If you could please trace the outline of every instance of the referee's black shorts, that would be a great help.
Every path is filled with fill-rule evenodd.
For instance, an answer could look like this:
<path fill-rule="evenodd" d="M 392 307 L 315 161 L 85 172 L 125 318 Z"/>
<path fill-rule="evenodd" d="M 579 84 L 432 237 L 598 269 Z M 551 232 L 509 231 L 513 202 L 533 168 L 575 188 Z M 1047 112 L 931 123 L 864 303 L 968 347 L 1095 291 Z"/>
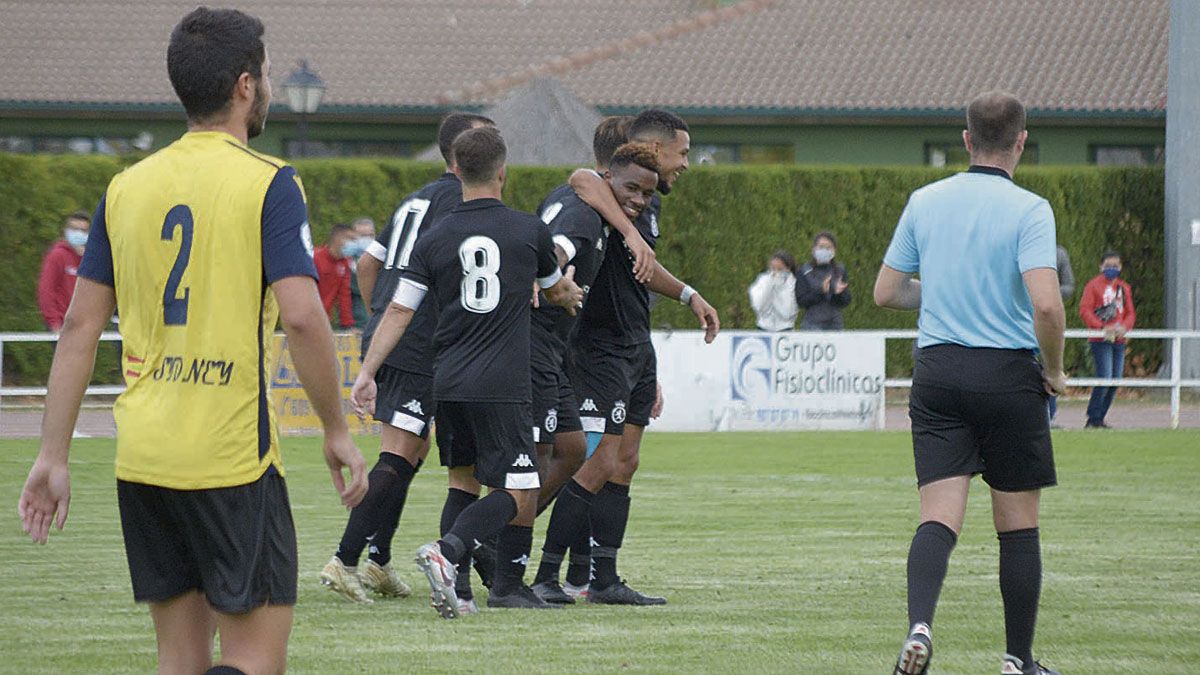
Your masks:
<path fill-rule="evenodd" d="M 910 402 L 915 465 L 919 487 L 948 477 L 981 474 L 989 487 L 1006 492 L 1027 491 L 1057 484 L 1041 365 L 1031 351 L 965 347 L 942 343 L 917 350 Z"/>
<path fill-rule="evenodd" d="M 119 480 L 117 487 L 121 523 L 135 600 L 139 602 L 162 602 L 192 590 L 202 591 L 214 609 L 227 614 L 243 614 L 267 603 L 275 605 L 295 605 L 297 594 L 297 545 L 286 485 L 282 476 L 272 467 L 255 482 L 233 487 L 195 490 L 180 490 Z"/>

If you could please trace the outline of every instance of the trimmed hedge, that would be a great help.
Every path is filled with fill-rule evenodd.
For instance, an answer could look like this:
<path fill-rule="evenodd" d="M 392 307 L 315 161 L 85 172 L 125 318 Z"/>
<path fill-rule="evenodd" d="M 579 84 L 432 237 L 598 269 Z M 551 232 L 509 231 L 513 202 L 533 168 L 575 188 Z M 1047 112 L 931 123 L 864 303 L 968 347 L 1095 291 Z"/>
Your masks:
<path fill-rule="evenodd" d="M 774 250 L 785 247 L 804 259 L 816 231 L 832 230 L 839 238 L 838 258 L 848 269 L 854 301 L 844 314 L 848 329 L 915 328 L 916 314 L 879 310 L 871 300 L 873 280 L 909 192 L 953 171 L 924 168 L 807 167 L 789 166 L 755 167 L 725 166 L 696 168 L 681 179 L 676 190 L 665 199 L 658 256 L 667 267 L 702 292 L 719 311 L 725 328 L 753 328 L 754 319 L 745 290 Z M 1164 177 L 1161 168 L 1020 168 L 1016 182 L 1050 199 L 1057 218 L 1059 242 L 1069 250 L 1077 279 L 1076 298 L 1067 305 L 1068 325 L 1079 327 L 1077 300 L 1086 281 L 1097 273 L 1100 252 L 1113 247 L 1125 255 L 1125 277 L 1134 288 L 1139 326 L 1163 326 Z M 36 281 L 43 252 L 58 235 L 64 215 L 78 208 L 92 211 L 111 176 L 137 158 L 0 155 L 0 247 L 10 258 L 0 269 L 0 331 L 41 330 L 42 322 L 36 306 Z M 315 239 L 323 240 L 332 224 L 366 214 L 384 224 L 401 198 L 441 173 L 438 165 L 394 160 L 353 159 L 296 161 L 306 189 Z M 516 208 L 530 211 L 569 174 L 566 169 L 515 167 L 510 170 L 505 199 Z M 33 345 L 10 345 L 5 348 L 5 381 L 44 382 L 48 367 L 50 348 Z M 665 301 L 655 306 L 653 320 L 655 328 L 691 328 L 695 319 L 679 304 Z M 1161 361 L 1161 346 L 1155 341 L 1132 341 L 1128 361 L 1153 371 Z M 1067 367 L 1078 373 L 1090 372 L 1090 360 L 1082 340 L 1068 341 Z M 897 341 L 888 352 L 893 374 L 905 371 L 910 363 L 908 346 Z M 102 347 L 96 377 L 109 380 L 116 376 L 115 355 Z"/>

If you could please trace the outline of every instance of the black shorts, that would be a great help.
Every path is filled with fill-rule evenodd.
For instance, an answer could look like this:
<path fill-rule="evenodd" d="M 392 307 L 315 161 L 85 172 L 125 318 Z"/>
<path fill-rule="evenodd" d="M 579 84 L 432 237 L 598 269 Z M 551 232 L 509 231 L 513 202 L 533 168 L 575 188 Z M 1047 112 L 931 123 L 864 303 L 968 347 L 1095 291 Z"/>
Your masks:
<path fill-rule="evenodd" d="M 598 432 L 622 436 L 625 423 L 643 427 L 649 424 L 651 411 L 655 403 L 657 386 L 657 361 L 653 345 L 649 343 L 627 346 L 608 345 L 590 342 L 576 344 L 573 352 L 573 380 L 582 427 L 585 432 Z"/>
<path fill-rule="evenodd" d="M 119 511 L 135 601 L 140 602 L 161 602 L 192 590 L 201 590 L 213 608 L 227 614 L 243 614 L 265 604 L 294 605 L 297 597 L 297 545 L 286 485 L 282 476 L 272 468 L 255 482 L 235 487 L 194 490 L 180 490 L 123 481 L 117 481 Z"/>
<path fill-rule="evenodd" d="M 375 377 L 378 391 L 374 419 L 381 422 L 424 439 L 428 437 L 429 429 L 433 421 L 435 406 L 432 394 L 432 377 L 424 375 L 412 373 L 384 364 L 378 370 Z"/>
<path fill-rule="evenodd" d="M 452 468 L 474 466 L 474 475 L 479 484 L 494 488 L 515 489 L 538 489 L 540 485 L 537 469 L 537 454 L 534 446 L 532 417 L 529 403 L 467 402 L 454 402 L 444 401 L 439 403 L 439 416 L 435 431 L 442 465 Z"/>
<path fill-rule="evenodd" d="M 915 464 L 919 486 L 948 477 L 979 474 L 990 487 L 1005 492 L 1027 491 L 1057 484 L 1041 365 L 1031 351 L 971 348 L 954 345 L 937 345 L 917 350 L 910 404 Z"/>
<path fill-rule="evenodd" d="M 550 348 L 538 345 L 535 338 L 531 352 L 532 415 L 535 423 L 533 429 L 535 444 L 553 444 L 556 433 L 578 432 L 582 429 L 574 390 L 566 373 L 562 357 Z"/>

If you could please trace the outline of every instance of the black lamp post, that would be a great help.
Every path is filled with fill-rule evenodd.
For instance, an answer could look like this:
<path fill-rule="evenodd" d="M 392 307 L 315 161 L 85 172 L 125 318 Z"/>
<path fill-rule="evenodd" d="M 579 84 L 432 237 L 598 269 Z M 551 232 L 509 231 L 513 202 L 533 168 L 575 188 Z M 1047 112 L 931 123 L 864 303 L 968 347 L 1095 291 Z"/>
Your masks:
<path fill-rule="evenodd" d="M 306 60 L 300 60 L 297 67 L 289 75 L 282 85 L 292 112 L 300 115 L 300 121 L 298 127 L 298 132 L 300 143 L 299 153 L 301 157 L 307 156 L 307 137 L 308 131 L 307 116 L 315 112 L 318 108 L 325 90 L 325 83 L 317 74 L 310 69 Z"/>

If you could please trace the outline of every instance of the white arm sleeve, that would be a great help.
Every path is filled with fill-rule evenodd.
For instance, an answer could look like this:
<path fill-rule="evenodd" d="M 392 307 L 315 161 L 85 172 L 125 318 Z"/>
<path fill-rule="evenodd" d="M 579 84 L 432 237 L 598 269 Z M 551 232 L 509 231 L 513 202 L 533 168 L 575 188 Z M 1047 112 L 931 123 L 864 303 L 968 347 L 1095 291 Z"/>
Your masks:
<path fill-rule="evenodd" d="M 549 288 L 558 283 L 563 276 L 561 271 L 557 267 L 551 275 L 544 277 L 537 278 L 537 282 L 540 288 L 544 289 Z"/>
<path fill-rule="evenodd" d="M 412 310 L 416 312 L 428 291 L 428 287 L 421 284 L 410 279 L 402 278 L 393 297 L 392 302 Z"/>
<path fill-rule="evenodd" d="M 577 254 L 577 250 L 573 242 L 567 236 L 560 234 L 553 236 L 553 242 L 564 251 L 568 262 L 574 259 Z"/>
<path fill-rule="evenodd" d="M 387 248 L 385 247 L 377 241 L 372 241 L 372 242 L 366 251 L 366 253 L 381 262 L 386 261 Z"/>

